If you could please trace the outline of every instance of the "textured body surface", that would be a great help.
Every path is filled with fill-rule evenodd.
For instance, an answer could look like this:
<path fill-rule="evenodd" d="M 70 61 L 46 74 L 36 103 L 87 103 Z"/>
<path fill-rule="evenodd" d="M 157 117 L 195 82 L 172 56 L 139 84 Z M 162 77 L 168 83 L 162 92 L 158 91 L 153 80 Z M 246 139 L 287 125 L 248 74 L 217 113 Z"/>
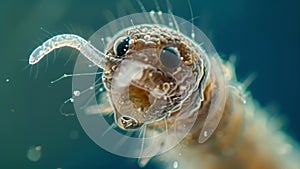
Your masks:
<path fill-rule="evenodd" d="M 230 169 L 234 168 L 243 169 L 255 169 L 259 168 L 276 169 L 280 169 L 284 168 L 295 169 L 299 168 L 298 160 L 300 156 L 298 149 L 298 145 L 288 136 L 280 130 L 280 123 L 273 119 L 271 121 L 267 114 L 254 99 L 249 95 L 243 98 L 238 88 L 241 84 L 236 80 L 234 70 L 230 63 L 223 64 L 226 74 L 228 94 L 226 98 L 226 104 L 221 122 L 212 137 L 206 142 L 202 144 L 198 144 L 198 136 L 201 125 L 197 126 L 193 132 L 176 148 L 157 159 L 164 161 L 174 161 L 178 162 L 178 168 L 201 169 Z M 203 115 L 207 111 L 205 106 L 209 105 L 209 100 L 199 109 L 198 122 L 203 121 Z M 204 101 L 209 98 L 209 87 L 205 92 Z"/>
<path fill-rule="evenodd" d="M 117 35 L 111 42 L 115 42 L 120 36 L 124 36 L 130 38 L 130 46 L 126 54 L 119 59 L 113 51 L 112 45 L 108 45 L 108 55 L 111 60 L 108 60 L 103 77 L 103 81 L 108 90 L 110 96 L 120 92 L 115 88 L 111 90 L 111 84 L 114 77 L 112 76 L 119 76 L 115 79 L 115 83 L 121 83 L 119 85 L 128 85 L 132 88 L 129 92 L 128 104 L 141 105 L 135 108 L 145 109 L 151 103 L 144 104 L 141 100 L 151 100 L 151 96 L 157 98 L 157 102 L 164 102 L 162 106 L 166 106 L 154 108 L 159 111 L 159 113 L 155 112 L 151 113 L 159 118 L 164 117 L 168 114 L 169 118 L 178 114 L 183 102 L 184 102 L 193 95 L 198 94 L 198 97 L 193 101 L 199 103 L 189 105 L 189 109 L 193 109 L 193 107 L 199 107 L 202 99 L 201 92 L 207 77 L 207 74 L 204 69 L 208 70 L 208 64 L 203 52 L 191 42 L 192 41 L 175 31 L 166 27 L 155 25 L 143 25 L 130 28 L 126 30 L 122 31 L 121 35 Z M 128 60 L 128 62 L 135 61 L 141 62 L 143 64 L 148 64 L 149 66 L 142 67 L 141 74 L 137 80 L 136 78 L 132 84 L 126 84 L 125 80 L 120 80 L 122 76 L 129 79 L 132 73 L 127 73 L 128 69 L 122 71 L 118 70 L 119 64 L 123 62 L 123 60 Z M 175 48 L 179 51 L 180 58 L 174 58 L 177 56 L 171 55 L 169 60 L 176 59 L 180 60 L 180 64 L 173 67 L 169 67 L 163 64 L 161 60 L 163 49 L 171 46 Z M 127 115 L 131 117 L 134 110 L 130 110 Z M 113 104 L 116 106 L 120 105 L 121 100 Z M 183 111 L 187 117 L 190 116 L 188 111 Z M 148 111 L 140 111 L 139 114 L 144 114 Z M 142 95 L 143 90 L 148 95 Z M 119 110 L 126 111 L 126 109 L 119 108 Z M 157 120 L 156 118 L 149 122 Z M 118 114 L 117 109 L 115 114 Z M 160 96 L 156 97 L 155 94 Z M 148 119 L 144 119 L 146 122 Z"/>
<path fill-rule="evenodd" d="M 176 29 L 176 22 L 172 21 L 173 25 L 172 29 L 158 27 L 154 24 L 144 25 L 146 32 L 142 30 L 143 26 L 136 25 L 134 20 L 133 25 L 127 33 L 128 28 L 124 27 L 125 31 L 112 38 L 111 43 L 106 51 L 102 49 L 98 52 L 84 52 L 84 49 L 97 51 L 93 47 L 89 48 L 83 44 L 91 46 L 90 42 L 83 39 L 82 43 L 74 46 L 72 42 L 70 46 L 80 51 L 96 65 L 104 69 L 103 80 L 108 91 L 115 116 L 115 123 L 124 129 L 136 129 L 142 126 L 146 126 L 141 139 L 166 131 L 170 136 L 162 140 L 157 140 L 141 146 L 140 166 L 144 166 L 148 162 L 147 151 L 151 150 L 158 154 L 163 147 L 178 141 L 176 136 L 184 134 L 186 125 L 192 128 L 183 141 L 173 149 L 157 158 L 167 163 L 174 161 L 172 168 L 214 168 L 218 169 L 237 168 L 271 168 L 297 168 L 296 160 L 298 156 L 297 145 L 289 141 L 289 138 L 276 127 L 276 122 L 269 122 L 269 118 L 265 112 L 244 89 L 243 85 L 236 80 L 232 63 L 222 63 L 212 59 L 201 47 L 201 42 L 191 40 L 193 35 L 188 38 L 181 36 L 182 29 Z M 174 62 L 168 64 L 161 56 L 163 51 L 167 52 L 171 51 L 171 55 L 180 56 L 180 63 Z M 129 39 L 129 46 L 125 46 L 126 51 L 118 51 L 119 36 L 124 36 L 123 40 Z M 173 66 L 179 64 L 181 69 L 174 71 Z M 153 13 L 148 13 L 146 20 L 153 17 Z M 40 60 L 43 53 L 39 53 L 35 56 Z M 94 62 L 95 57 L 101 57 L 100 61 Z M 67 44 L 63 44 L 59 47 L 68 46 Z M 65 36 L 60 36 L 63 42 Z M 163 168 L 163 163 L 157 163 Z M 170 66 L 172 69 L 163 69 Z M 122 98 L 123 94 L 129 97 Z M 215 132 L 213 127 L 218 127 Z M 125 108 L 121 105 L 126 103 Z M 57 49 L 53 46 L 52 50 Z"/>
<path fill-rule="evenodd" d="M 217 65 L 210 65 L 209 61 L 210 57 L 204 57 L 205 53 L 202 52 L 201 47 L 197 46 L 197 43 L 183 37 L 175 31 L 153 25 L 149 25 L 145 27 L 141 26 L 134 27 L 123 33 L 132 39 L 132 44 L 125 58 L 138 59 L 152 65 L 159 65 L 159 54 L 151 52 L 157 52 L 157 50 L 152 51 L 142 56 L 138 55 L 131 58 L 131 53 L 142 50 L 154 48 L 160 50 L 167 46 L 176 46 L 187 65 L 193 65 L 193 68 L 189 70 L 186 68 L 180 69 L 183 75 L 189 74 L 192 69 L 198 71 L 195 75 L 200 74 L 204 75 L 198 81 L 197 89 L 188 96 L 190 99 L 182 104 L 185 105 L 168 115 L 166 122 L 160 121 L 156 121 L 146 125 L 150 129 L 148 133 L 158 130 L 164 130 L 167 126 L 170 128 L 194 122 L 190 119 L 196 117 L 191 114 L 197 114 L 195 123 L 187 136 L 176 148 L 156 158 L 165 161 L 176 161 L 180 168 L 186 168 L 229 169 L 233 168 L 248 169 L 264 168 L 273 169 L 279 169 L 286 168 L 295 169 L 299 167 L 296 161 L 299 156 L 298 147 L 287 135 L 280 131 L 279 124 L 275 121 L 271 121 L 267 114 L 246 90 L 244 84 L 237 81 L 235 74 L 234 65 L 230 62 L 221 62 Z M 220 89 L 225 90 L 225 96 L 217 96 L 224 97 L 225 107 L 221 107 L 223 116 L 217 129 L 213 135 L 204 143 L 199 144 L 199 135 L 207 118 L 208 114 L 215 98 L 214 93 Z M 217 88 L 214 79 L 222 78 L 223 75 L 225 78 L 225 87 L 221 88 Z M 144 80 L 141 84 L 147 84 L 147 81 L 152 78 L 146 70 L 142 76 Z M 224 74 L 214 74 L 209 72 L 216 68 L 215 66 L 219 66 Z M 163 83 L 163 77 L 156 77 L 154 83 L 159 84 Z M 154 142 L 157 144 L 172 142 L 174 138 L 166 139 L 159 142 Z M 110 68 L 107 75 L 113 74 L 114 70 Z M 195 58 L 190 61 L 183 56 L 195 56 L 187 58 Z M 108 51 L 115 55 L 111 46 Z M 155 145 L 150 145 L 154 149 L 160 149 Z M 174 80 L 175 86 L 180 86 Z M 190 107 L 196 105 L 195 110 Z M 118 66 L 116 63 L 110 67 Z M 173 120 L 179 117 L 181 120 Z M 193 53 L 189 55 L 189 50 Z M 193 99 L 194 97 L 202 99 Z M 186 76 L 187 79 L 192 77 Z M 185 69 L 188 73 L 184 72 Z"/>

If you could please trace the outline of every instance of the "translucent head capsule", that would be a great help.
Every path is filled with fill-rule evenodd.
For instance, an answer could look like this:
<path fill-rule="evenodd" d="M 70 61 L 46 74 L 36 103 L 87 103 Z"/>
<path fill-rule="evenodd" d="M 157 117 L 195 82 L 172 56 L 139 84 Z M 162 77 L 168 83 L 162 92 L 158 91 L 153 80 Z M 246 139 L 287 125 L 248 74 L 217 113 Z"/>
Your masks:
<path fill-rule="evenodd" d="M 99 101 L 95 91 L 91 91 L 73 100 L 77 116 L 82 126 L 91 139 L 101 147 L 115 154 L 128 157 L 148 158 L 170 150 L 189 134 L 193 132 L 192 128 L 199 127 L 199 142 L 203 143 L 212 135 L 219 123 L 224 109 L 226 93 L 224 77 L 217 53 L 208 39 L 201 31 L 188 21 L 170 14 L 150 12 L 152 13 L 140 13 L 126 16 L 113 21 L 101 28 L 87 41 L 76 35 L 58 35 L 47 41 L 35 50 L 30 57 L 30 64 L 34 64 L 40 61 L 46 54 L 60 47 L 67 46 L 77 49 L 81 52 L 77 60 L 74 70 L 74 75 L 83 72 L 95 73 L 94 76 L 73 76 L 73 90 L 83 91 L 96 83 L 99 79 L 95 74 L 100 68 L 103 72 L 101 80 L 105 88 L 101 93 L 107 101 Z M 110 107 L 114 118 L 111 124 L 101 113 L 101 107 Z M 94 105 L 99 105 L 98 113 L 92 115 L 84 112 Z M 195 123 L 198 118 L 199 113 L 204 106 L 206 110 L 205 115 L 205 120 Z M 92 62 L 95 67 L 81 66 L 88 61 Z M 205 92 L 209 92 L 207 99 L 205 96 Z M 135 132 L 140 133 L 136 137 Z M 210 98 L 208 102 L 203 101 Z"/>

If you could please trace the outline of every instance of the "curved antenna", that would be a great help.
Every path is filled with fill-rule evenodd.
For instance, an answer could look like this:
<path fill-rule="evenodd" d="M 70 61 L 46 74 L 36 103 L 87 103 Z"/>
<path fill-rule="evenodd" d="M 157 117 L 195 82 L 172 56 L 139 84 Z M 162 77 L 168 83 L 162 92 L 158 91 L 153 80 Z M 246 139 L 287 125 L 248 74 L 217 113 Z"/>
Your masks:
<path fill-rule="evenodd" d="M 31 54 L 29 60 L 29 64 L 33 65 L 37 63 L 48 54 L 54 50 L 60 48 L 68 46 L 69 47 L 76 49 L 82 53 L 85 57 L 99 67 L 103 69 L 104 69 L 105 65 L 105 54 L 97 49 L 89 42 L 79 36 L 72 34 L 62 34 L 53 37 L 44 42 L 44 43 L 35 49 Z"/>

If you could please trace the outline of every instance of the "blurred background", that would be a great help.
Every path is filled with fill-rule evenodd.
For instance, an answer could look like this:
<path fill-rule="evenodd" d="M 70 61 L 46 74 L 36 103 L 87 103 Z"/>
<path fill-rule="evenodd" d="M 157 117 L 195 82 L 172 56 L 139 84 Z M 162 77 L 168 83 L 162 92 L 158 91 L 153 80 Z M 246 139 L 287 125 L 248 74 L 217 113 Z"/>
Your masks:
<path fill-rule="evenodd" d="M 54 1 L 47 0 L 11 1 L 5 0 L 0 2 L 0 144 L 0 168 L 13 168 L 34 169 L 45 168 L 54 169 L 61 168 L 65 169 L 84 168 L 88 169 L 105 168 L 137 168 L 136 160 L 116 156 L 105 151 L 92 142 L 84 132 L 75 116 L 64 117 L 59 112 L 59 106 L 72 95 L 71 78 L 51 85 L 50 81 L 58 78 L 64 73 L 72 73 L 73 65 L 77 54 L 69 49 L 64 49 L 55 55 L 59 58 L 54 61 L 51 53 L 48 62 L 43 61 L 38 66 L 28 67 L 28 58 L 33 49 L 45 40 L 54 35 L 62 33 L 74 33 L 87 39 L 103 25 L 114 19 L 127 14 L 141 12 L 139 4 L 134 0 L 71 1 L 72 0 Z M 240 80 L 244 80 L 254 72 L 257 76 L 249 88 L 256 99 L 269 110 L 271 115 L 278 117 L 285 122 L 284 130 L 300 142 L 299 122 L 300 118 L 299 106 L 300 84 L 300 1 L 294 0 L 208 0 L 191 0 L 194 17 L 199 17 L 193 21 L 210 39 L 221 56 L 226 59 L 231 55 L 237 56 L 237 75 Z M 188 20 L 191 18 L 187 0 L 170 0 L 173 7 L 174 14 Z M 141 0 L 147 10 L 155 9 L 155 5 L 152 1 Z M 164 0 L 157 0 L 163 11 L 166 11 L 166 4 Z M 160 168 L 152 163 L 145 168 Z"/>

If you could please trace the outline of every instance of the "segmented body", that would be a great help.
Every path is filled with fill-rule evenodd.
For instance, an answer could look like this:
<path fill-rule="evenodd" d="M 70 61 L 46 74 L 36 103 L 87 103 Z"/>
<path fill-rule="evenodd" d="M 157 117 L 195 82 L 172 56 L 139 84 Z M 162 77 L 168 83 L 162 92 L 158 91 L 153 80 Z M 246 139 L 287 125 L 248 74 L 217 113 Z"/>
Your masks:
<path fill-rule="evenodd" d="M 141 144 L 133 149 L 127 148 L 125 152 L 115 154 L 131 157 L 137 157 L 141 159 L 139 162 L 142 167 L 153 157 L 169 150 L 166 154 L 159 155 L 159 159 L 167 162 L 176 161 L 173 166 L 192 169 L 197 168 L 222 169 L 241 168 L 248 169 L 261 168 L 276 169 L 287 168 L 296 169 L 295 161 L 291 159 L 286 159 L 282 156 L 289 157 L 299 153 L 289 150 L 284 153 L 273 151 L 273 147 L 279 147 L 291 142 L 285 137 L 278 141 L 271 141 L 267 146 L 264 141 L 268 139 L 270 128 L 264 126 L 266 119 L 265 114 L 250 96 L 244 97 L 243 85 L 238 82 L 235 77 L 235 71 L 231 63 L 221 62 L 217 54 L 203 33 L 192 28 L 192 34 L 186 35 L 183 25 L 188 21 L 178 19 L 171 15 L 165 15 L 153 13 L 145 13 L 142 18 L 148 20 L 152 16 L 152 22 L 134 20 L 134 27 L 128 20 L 136 16 L 125 17 L 127 26 L 113 36 L 106 48 L 99 51 L 89 42 L 75 35 L 60 35 L 47 41 L 33 52 L 29 60 L 32 65 L 41 60 L 46 54 L 59 47 L 68 46 L 78 49 L 87 58 L 104 71 L 102 79 L 107 91 L 109 99 L 115 118 L 115 123 L 121 128 L 125 130 L 139 129 L 145 126 Z M 95 127 L 85 128 L 88 134 L 96 143 L 101 142 L 103 138 L 110 140 L 109 136 L 100 138 L 94 134 Z M 172 19 L 175 27 L 171 28 L 163 24 Z M 111 144 L 97 144 L 111 151 Z M 279 132 L 273 135 L 274 138 L 283 133 Z M 82 114 L 77 112 L 80 120 Z M 101 43 L 98 37 L 96 42 Z M 253 158 L 254 154 L 258 158 Z"/>

